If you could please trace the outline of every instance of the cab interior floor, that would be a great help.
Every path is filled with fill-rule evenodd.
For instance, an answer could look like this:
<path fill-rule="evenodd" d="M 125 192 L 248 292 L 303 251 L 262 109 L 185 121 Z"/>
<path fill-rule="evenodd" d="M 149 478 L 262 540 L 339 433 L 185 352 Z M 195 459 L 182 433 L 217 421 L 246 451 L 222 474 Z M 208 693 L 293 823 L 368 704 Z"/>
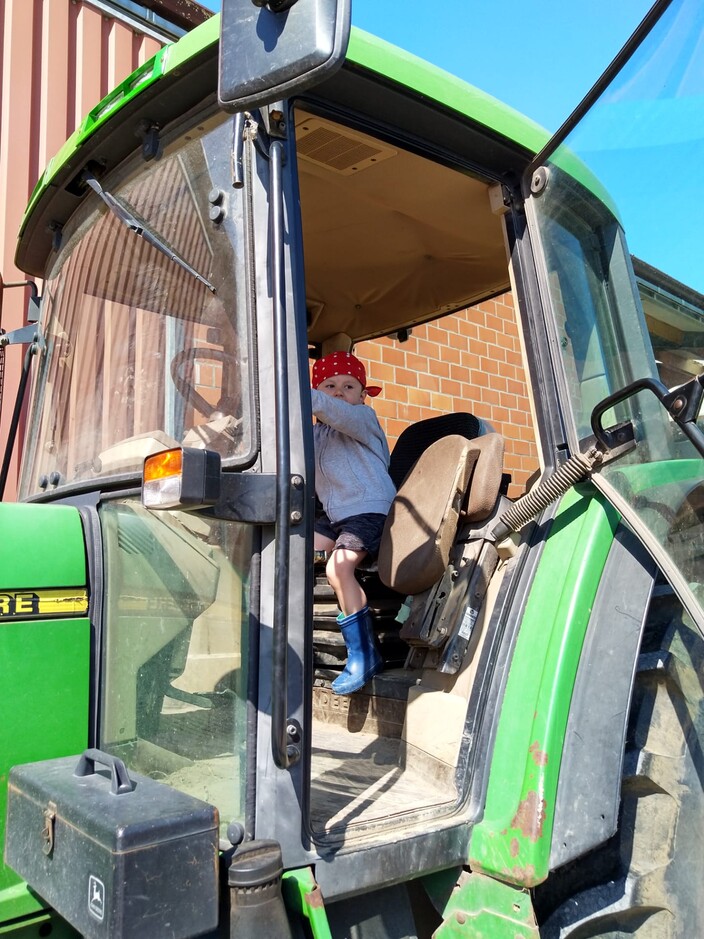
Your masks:
<path fill-rule="evenodd" d="M 378 819 L 432 807 L 453 801 L 456 794 L 451 780 L 429 778 L 425 761 L 414 759 L 401 736 L 407 686 L 413 681 L 412 673 L 396 668 L 380 675 L 361 691 L 350 696 L 336 696 L 329 690 L 329 682 L 318 680 L 315 687 L 312 735 L 311 798 L 311 821 L 314 830 L 326 832 L 351 825 L 363 826 Z"/>
<path fill-rule="evenodd" d="M 327 831 L 352 825 L 363 826 L 375 820 L 452 802 L 456 795 L 451 772 L 438 775 L 430 772 L 422 754 L 409 749 L 402 738 L 409 687 L 416 682 L 419 672 L 404 666 L 410 648 L 398 636 L 400 625 L 395 619 L 404 598 L 382 586 L 374 574 L 360 574 L 373 616 L 376 639 L 385 664 L 383 671 L 356 693 L 342 696 L 333 694 L 329 686 L 345 665 L 346 649 L 336 619 L 338 609 L 335 596 L 323 573 L 316 577 L 314 612 L 314 646 L 315 676 L 313 704 L 311 792 L 311 820 L 314 831 Z"/>

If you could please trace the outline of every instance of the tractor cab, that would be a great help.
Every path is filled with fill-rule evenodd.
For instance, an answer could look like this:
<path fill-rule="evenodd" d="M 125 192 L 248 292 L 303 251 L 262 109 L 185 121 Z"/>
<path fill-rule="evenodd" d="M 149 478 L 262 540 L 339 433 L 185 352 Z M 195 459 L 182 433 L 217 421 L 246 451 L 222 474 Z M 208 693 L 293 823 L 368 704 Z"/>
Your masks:
<path fill-rule="evenodd" d="M 163 837 L 189 829 L 204 804 L 216 813 L 208 889 L 195 889 L 207 935 L 286 935 L 250 910 L 251 891 L 281 880 L 289 921 L 322 938 L 321 908 L 334 936 L 385 916 L 385 936 L 426 935 L 479 915 L 509 935 L 537 935 L 536 917 L 566 916 L 581 858 L 598 858 L 580 886 L 595 887 L 603 847 L 628 827 L 619 816 L 631 708 L 641 647 L 655 653 L 675 622 L 700 644 L 703 438 L 697 422 L 702 388 L 697 360 L 704 330 L 697 289 L 670 278 L 667 314 L 646 315 L 617 205 L 618 165 L 594 168 L 597 133 L 583 151 L 575 127 L 550 142 L 542 130 L 488 96 L 350 26 L 347 4 L 225 1 L 222 15 L 160 53 L 98 107 L 38 182 L 18 238 L 18 266 L 43 281 L 41 319 L 27 357 L 34 362 L 18 506 L 6 507 L 15 527 L 44 515 L 65 545 L 66 564 L 53 574 L 53 543 L 40 543 L 32 570 L 12 572 L 1 638 L 17 653 L 30 627 L 82 665 L 70 685 L 74 735 L 46 754 L 40 728 L 7 755 L 7 768 L 90 751 L 72 787 L 115 785 L 98 807 L 128 806 L 135 792 L 174 792 L 193 800 L 193 810 Z M 376 562 L 359 568 L 384 666 L 358 693 L 337 696 L 330 687 L 346 663 L 336 599 L 313 555 L 315 489 L 310 370 L 316 358 L 336 350 L 355 351 L 384 393 L 372 403 L 389 440 L 395 493 Z M 11 802 L 5 885 L 23 890 L 22 916 L 58 915 L 89 936 L 105 920 L 79 900 L 94 870 L 64 860 L 57 807 L 41 816 L 47 849 L 35 865 Z M 195 936 L 190 918 L 177 929 L 168 919 L 169 884 L 135 872 L 122 895 L 105 887 L 103 910 L 156 903 L 150 936 Z M 627 54 L 682 34 L 694 3 L 660 3 Z M 62 690 L 19 670 L 23 694 L 40 684 L 44 719 L 62 713 Z M 612 100 L 648 100 L 655 86 L 626 73 Z M 693 352 L 677 387 L 663 384 L 667 355 L 682 346 Z M 41 782 L 30 769 L 11 778 L 10 798 L 23 800 Z M 18 589 L 36 592 L 36 612 L 26 615 Z M 53 885 L 71 867 L 69 901 Z M 611 115 L 606 85 L 593 93 Z M 273 83 L 251 83 L 270 64 Z"/>

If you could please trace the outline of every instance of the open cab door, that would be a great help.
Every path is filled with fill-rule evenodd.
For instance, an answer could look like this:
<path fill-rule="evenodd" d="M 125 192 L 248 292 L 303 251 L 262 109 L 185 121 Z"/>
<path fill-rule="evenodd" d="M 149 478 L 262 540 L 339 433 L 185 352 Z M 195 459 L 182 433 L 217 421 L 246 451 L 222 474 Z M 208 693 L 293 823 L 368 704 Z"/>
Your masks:
<path fill-rule="evenodd" d="M 704 626 L 704 438 L 701 411 L 704 359 L 704 272 L 701 262 L 698 213 L 692 211 L 688 190 L 704 155 L 704 10 L 698 0 L 665 0 L 656 5 L 617 60 L 581 106 L 531 165 L 523 182 L 529 226 L 537 254 L 539 290 L 547 316 L 547 330 L 572 453 L 587 453 L 595 444 L 600 454 L 591 477 L 654 557 L 701 631 Z"/>

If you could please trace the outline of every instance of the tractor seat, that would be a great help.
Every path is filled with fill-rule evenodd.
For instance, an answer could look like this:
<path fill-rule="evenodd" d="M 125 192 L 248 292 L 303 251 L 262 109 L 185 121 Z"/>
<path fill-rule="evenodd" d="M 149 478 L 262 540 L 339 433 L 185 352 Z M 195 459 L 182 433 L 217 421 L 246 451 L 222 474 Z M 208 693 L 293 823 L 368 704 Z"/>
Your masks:
<path fill-rule="evenodd" d="M 441 438 L 451 435 L 460 435 L 470 440 L 479 437 L 482 430 L 482 424 L 478 418 L 467 412 L 455 412 L 426 419 L 410 425 L 400 434 L 391 454 L 389 472 L 397 491 L 421 454 L 431 445 Z"/>
<path fill-rule="evenodd" d="M 382 583 L 401 594 L 414 595 L 421 593 L 440 580 L 447 568 L 460 517 L 471 523 L 487 519 L 494 509 L 501 490 L 504 441 L 501 435 L 492 433 L 470 439 L 458 433 L 451 433 L 438 439 L 423 450 L 401 482 L 384 527 L 378 559 L 378 573 Z M 415 431 L 423 424 L 461 416 L 473 418 L 469 415 L 442 415 L 409 428 Z M 402 433 L 394 452 L 402 441 Z M 430 427 L 431 434 L 437 427 Z"/>

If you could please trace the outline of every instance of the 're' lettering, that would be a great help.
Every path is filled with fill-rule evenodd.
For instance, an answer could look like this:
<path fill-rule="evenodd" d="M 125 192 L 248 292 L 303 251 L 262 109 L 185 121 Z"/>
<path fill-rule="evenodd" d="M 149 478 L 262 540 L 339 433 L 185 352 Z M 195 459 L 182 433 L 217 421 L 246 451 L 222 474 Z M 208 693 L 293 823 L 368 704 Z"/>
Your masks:
<path fill-rule="evenodd" d="M 39 611 L 39 597 L 36 593 L 30 592 L 16 593 L 0 593 L 0 616 L 38 615 Z"/>

